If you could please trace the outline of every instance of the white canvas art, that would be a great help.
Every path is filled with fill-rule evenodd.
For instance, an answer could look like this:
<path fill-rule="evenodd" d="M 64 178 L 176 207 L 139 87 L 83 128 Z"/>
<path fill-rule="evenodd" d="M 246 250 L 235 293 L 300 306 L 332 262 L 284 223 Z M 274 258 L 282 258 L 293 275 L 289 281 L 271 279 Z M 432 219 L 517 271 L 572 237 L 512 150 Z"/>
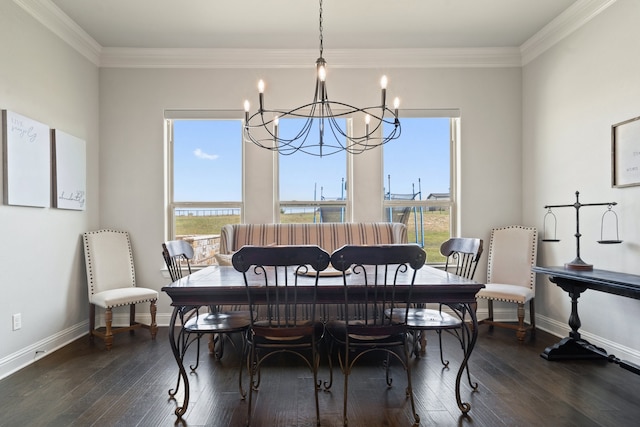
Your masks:
<path fill-rule="evenodd" d="M 54 156 L 53 168 L 54 186 L 53 206 L 62 209 L 81 210 L 85 210 L 86 202 L 86 141 L 56 129 L 51 132 L 52 133 Z"/>
<path fill-rule="evenodd" d="M 3 110 L 2 117 L 4 172 L 4 203 L 10 205 L 41 207 L 50 207 L 51 181 L 50 128 L 46 125 L 11 111 Z"/>

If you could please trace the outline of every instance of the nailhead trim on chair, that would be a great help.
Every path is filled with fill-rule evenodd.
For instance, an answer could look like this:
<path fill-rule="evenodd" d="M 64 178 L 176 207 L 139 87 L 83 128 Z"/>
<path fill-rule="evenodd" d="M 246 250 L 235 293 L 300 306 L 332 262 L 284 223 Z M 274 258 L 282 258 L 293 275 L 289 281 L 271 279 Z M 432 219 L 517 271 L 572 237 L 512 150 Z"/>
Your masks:
<path fill-rule="evenodd" d="M 536 248 L 537 240 L 537 230 L 535 227 L 515 226 L 504 227 L 496 228 L 492 230 L 491 235 L 489 251 L 489 255 L 487 271 L 492 271 L 491 267 L 492 259 L 491 254 L 493 253 L 492 248 L 494 242 L 493 235 L 495 231 L 501 230 L 518 228 L 524 230 L 533 231 L 534 235 L 532 240 L 531 253 L 531 258 L 530 260 L 532 265 L 535 265 L 535 262 L 537 254 Z M 532 270 L 530 273 L 529 288 L 535 291 L 535 274 Z M 489 276 L 487 279 L 488 284 L 493 282 Z M 513 302 L 508 300 L 504 300 L 502 301 Z"/>
<path fill-rule="evenodd" d="M 104 229 L 96 231 L 85 232 L 84 235 L 91 235 L 100 234 L 106 232 L 112 232 L 117 233 L 124 234 L 127 240 L 128 249 L 129 253 L 129 257 L 132 259 L 133 257 L 129 233 L 127 232 L 111 229 Z M 86 267 L 88 271 L 89 275 L 89 284 L 91 292 L 91 295 L 95 294 L 94 284 L 93 277 L 94 276 L 92 262 L 90 255 L 86 257 Z M 135 275 L 135 271 L 132 264 L 132 268 L 131 273 L 133 281 L 133 286 L 136 287 Z M 90 254 L 88 241 L 85 238 L 85 254 Z M 149 300 L 144 300 L 139 302 L 145 302 Z"/>

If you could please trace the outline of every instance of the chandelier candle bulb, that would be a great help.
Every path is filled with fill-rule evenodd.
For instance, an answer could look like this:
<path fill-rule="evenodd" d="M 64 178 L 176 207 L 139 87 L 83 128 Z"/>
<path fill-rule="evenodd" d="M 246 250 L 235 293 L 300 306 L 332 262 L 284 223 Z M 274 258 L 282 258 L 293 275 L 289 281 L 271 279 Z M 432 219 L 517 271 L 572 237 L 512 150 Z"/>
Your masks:
<path fill-rule="evenodd" d="M 319 67 L 318 76 L 321 82 L 325 82 L 326 78 L 326 70 L 324 66 L 321 66 Z"/>
<path fill-rule="evenodd" d="M 249 118 L 250 104 L 248 100 L 246 100 L 244 101 L 245 119 L 245 126 L 248 127 L 249 125 Z"/>
<path fill-rule="evenodd" d="M 365 132 L 366 138 L 368 141 L 369 137 L 369 132 L 370 116 L 368 113 L 365 117 Z"/>
<path fill-rule="evenodd" d="M 386 89 L 388 81 L 386 75 L 383 75 L 380 82 L 381 88 L 382 89 L 381 102 L 382 107 L 383 109 L 386 105 Z"/>
<path fill-rule="evenodd" d="M 319 89 L 320 93 L 320 101 L 324 102 L 327 98 L 326 93 L 326 69 L 324 65 L 320 65 L 318 68 Z"/>
<path fill-rule="evenodd" d="M 262 79 L 258 81 L 259 99 L 259 105 L 260 111 L 263 111 L 263 96 L 265 85 L 263 80 Z"/>
<path fill-rule="evenodd" d="M 400 102 L 399 98 L 397 96 L 394 100 L 394 113 L 396 120 L 398 117 L 398 110 Z"/>

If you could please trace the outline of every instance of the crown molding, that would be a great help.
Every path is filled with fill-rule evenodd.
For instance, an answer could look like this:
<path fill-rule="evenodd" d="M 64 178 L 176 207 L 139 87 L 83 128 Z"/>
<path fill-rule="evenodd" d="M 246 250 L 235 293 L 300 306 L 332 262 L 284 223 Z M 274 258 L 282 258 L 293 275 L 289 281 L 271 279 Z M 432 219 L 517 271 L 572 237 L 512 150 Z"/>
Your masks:
<path fill-rule="evenodd" d="M 113 68 L 275 68 L 308 68 L 313 65 L 318 51 L 295 49 L 164 49 L 116 48 L 103 47 L 57 7 L 51 0 L 12 0 L 19 6 L 77 51 L 98 67 Z M 483 68 L 521 67 L 534 59 L 576 30 L 613 4 L 617 0 L 579 0 L 519 47 L 493 48 L 451 48 L 399 49 L 347 49 L 325 50 L 330 66 L 336 68 Z"/>
<path fill-rule="evenodd" d="M 53 3 L 49 0 L 13 0 L 16 4 L 69 45 L 76 50 L 94 64 L 99 66 L 102 47 L 79 26 Z"/>
<path fill-rule="evenodd" d="M 106 68 L 244 68 L 254 69 L 258 68 L 285 69 L 313 67 L 318 55 L 318 50 L 298 49 L 149 49 L 127 48 L 103 48 L 101 57 L 100 66 Z M 325 49 L 324 56 L 331 68 L 350 68 L 357 69 L 380 68 L 437 68 L 520 67 L 521 60 L 518 48 L 475 48 L 468 49 Z"/>
<path fill-rule="evenodd" d="M 579 0 L 544 27 L 519 47 L 522 58 L 522 65 L 524 66 L 578 29 L 616 2 L 616 0 Z"/>

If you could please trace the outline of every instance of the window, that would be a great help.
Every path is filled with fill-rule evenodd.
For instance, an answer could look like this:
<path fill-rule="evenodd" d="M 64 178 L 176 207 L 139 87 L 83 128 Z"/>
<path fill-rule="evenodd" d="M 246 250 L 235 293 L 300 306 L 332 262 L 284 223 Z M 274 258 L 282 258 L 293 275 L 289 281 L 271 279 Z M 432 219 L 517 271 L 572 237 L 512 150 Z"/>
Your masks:
<path fill-rule="evenodd" d="M 328 156 L 318 157 L 300 153 L 278 156 L 279 180 L 280 223 L 337 222 L 347 222 L 346 202 L 347 198 L 345 186 L 345 181 L 347 177 L 347 167 L 346 152 L 342 151 Z M 279 123 L 279 132 L 281 138 L 293 138 L 304 124 L 304 119 L 281 119 Z M 310 137 L 317 138 L 319 132 L 316 119 L 310 133 Z M 346 127 L 346 119 L 338 119 L 337 121 L 344 131 Z M 334 138 L 333 134 L 329 134 L 326 138 Z"/>
<path fill-rule="evenodd" d="M 243 159 L 242 112 L 168 111 L 164 113 L 167 120 L 167 228 L 169 238 L 189 240 L 196 253 L 195 265 L 215 264 L 214 255 L 219 250 L 219 236 L 222 225 L 242 222 L 245 194 L 256 194 L 253 188 L 242 188 L 243 182 L 252 182 L 244 178 Z M 364 169 L 371 172 L 371 182 L 384 182 L 372 194 L 380 198 L 383 210 L 380 214 L 381 220 L 401 222 L 407 224 L 409 240 L 425 247 L 430 263 L 439 263 L 445 259 L 439 255 L 439 245 L 454 233 L 456 157 L 456 138 L 459 121 L 456 111 L 439 112 L 439 117 L 430 116 L 434 111 L 407 110 L 401 118 L 402 132 L 400 138 L 383 145 L 381 154 L 382 169 L 369 165 Z M 279 155 L 271 167 L 275 168 L 273 189 L 281 223 L 346 222 L 351 221 L 351 211 L 361 207 L 351 205 L 354 195 L 347 192 L 351 169 L 359 166 L 357 157 L 349 157 L 345 151 L 320 158 L 304 154 Z M 279 130 L 283 137 L 298 131 L 300 119 L 281 119 Z M 265 204 L 257 207 L 265 210 L 265 217 L 271 216 L 274 204 Z M 351 125 L 345 117 L 339 122 L 347 131 Z M 310 137 L 318 134 L 317 128 L 312 130 Z"/>
<path fill-rule="evenodd" d="M 195 250 L 193 265 L 205 265 L 214 264 L 214 254 L 218 251 L 220 230 L 224 224 L 239 223 L 241 218 L 242 152 L 242 120 L 206 119 L 177 119 L 168 120 L 169 148 L 169 168 L 172 172 L 169 181 L 169 226 L 171 238 L 188 240 Z"/>
<path fill-rule="evenodd" d="M 401 117 L 402 133 L 400 138 L 383 146 L 384 180 L 384 217 L 386 221 L 401 222 L 407 225 L 409 241 L 417 243 L 426 248 L 428 263 L 437 263 L 445 260 L 439 253 L 440 244 L 451 236 L 452 226 L 452 168 L 453 148 L 452 125 L 456 119 L 445 117 Z"/>

